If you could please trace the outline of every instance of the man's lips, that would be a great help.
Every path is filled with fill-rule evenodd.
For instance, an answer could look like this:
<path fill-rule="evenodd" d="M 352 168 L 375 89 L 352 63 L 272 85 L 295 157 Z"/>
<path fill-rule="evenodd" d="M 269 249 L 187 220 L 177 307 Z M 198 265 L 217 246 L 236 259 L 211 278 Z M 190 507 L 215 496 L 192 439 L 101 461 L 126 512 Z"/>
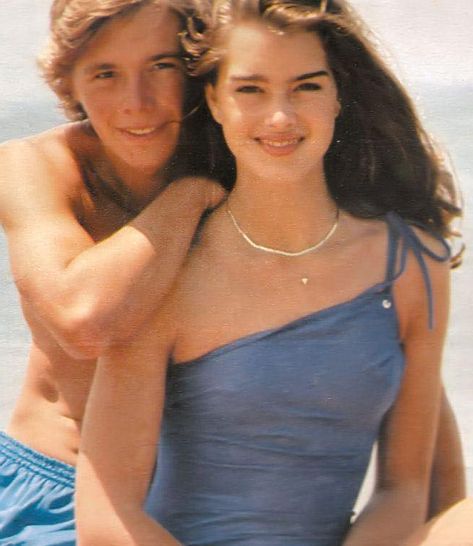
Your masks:
<path fill-rule="evenodd" d="M 157 132 L 159 128 L 156 124 L 155 126 L 131 127 L 127 127 L 119 128 L 119 131 L 127 135 L 138 137 L 144 137 L 149 136 Z"/>

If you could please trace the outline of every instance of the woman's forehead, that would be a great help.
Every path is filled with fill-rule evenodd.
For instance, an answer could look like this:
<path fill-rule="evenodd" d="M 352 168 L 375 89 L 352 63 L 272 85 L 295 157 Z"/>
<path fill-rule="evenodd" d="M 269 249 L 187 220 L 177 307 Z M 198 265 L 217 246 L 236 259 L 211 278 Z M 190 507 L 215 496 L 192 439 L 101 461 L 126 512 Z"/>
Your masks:
<path fill-rule="evenodd" d="M 231 28 L 224 38 L 222 44 L 221 69 L 225 68 L 234 72 L 254 72 L 260 74 L 277 70 L 286 73 L 295 73 L 328 69 L 326 54 L 321 40 L 316 33 L 307 31 L 283 32 L 277 31 L 262 23 L 239 23 Z"/>

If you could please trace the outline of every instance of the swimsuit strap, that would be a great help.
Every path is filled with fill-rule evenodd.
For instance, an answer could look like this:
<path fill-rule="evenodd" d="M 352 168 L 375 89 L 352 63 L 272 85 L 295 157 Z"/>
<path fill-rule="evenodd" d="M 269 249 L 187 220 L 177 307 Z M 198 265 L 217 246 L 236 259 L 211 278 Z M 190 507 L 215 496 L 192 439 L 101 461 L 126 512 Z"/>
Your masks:
<path fill-rule="evenodd" d="M 429 322 L 429 328 L 432 329 L 434 325 L 434 313 L 432 285 L 425 260 L 425 255 L 438 262 L 444 262 L 450 259 L 451 253 L 448 243 L 438 234 L 428 231 L 429 234 L 442 244 L 444 250 L 444 254 L 438 254 L 434 252 L 424 244 L 414 230 L 411 224 L 409 224 L 400 216 L 396 212 L 390 211 L 385 216 L 389 232 L 389 245 L 386 281 L 390 285 L 401 276 L 405 269 L 407 261 L 408 252 L 412 251 L 420 267 L 426 290 L 428 300 Z M 402 242 L 401 252 L 399 262 L 397 261 L 399 241 Z M 425 227 L 419 224 L 414 224 L 421 228 L 425 230 Z"/>
<path fill-rule="evenodd" d="M 399 243 L 401 237 L 399 231 L 394 229 L 387 218 L 388 234 L 388 256 L 387 260 L 385 280 L 384 284 L 387 286 L 390 286 L 394 280 L 398 277 L 400 273 L 396 272 Z"/>

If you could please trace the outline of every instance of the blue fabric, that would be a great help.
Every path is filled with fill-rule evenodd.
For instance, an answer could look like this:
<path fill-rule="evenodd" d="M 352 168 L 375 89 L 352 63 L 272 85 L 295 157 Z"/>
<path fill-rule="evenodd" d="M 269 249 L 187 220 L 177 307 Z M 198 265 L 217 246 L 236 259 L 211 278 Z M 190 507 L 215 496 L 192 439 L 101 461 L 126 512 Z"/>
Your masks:
<path fill-rule="evenodd" d="M 392 213 L 385 218 L 390 229 L 386 279 L 351 300 L 305 316 L 280 327 L 249 335 L 220 347 L 193 361 L 169 365 L 165 407 L 159 449 L 159 460 L 146 505 L 147 511 L 187 546 L 340 546 L 348 528 L 353 507 L 368 465 L 371 450 L 383 419 L 395 401 L 401 382 L 405 361 L 398 333 L 398 322 L 392 294 L 392 282 L 404 271 L 407 250 L 411 249 L 418 258 L 425 250 L 414 231 Z M 430 309 L 433 305 L 430 283 L 426 273 L 425 280 Z M 398 254 L 400 240 L 403 246 Z"/>
<path fill-rule="evenodd" d="M 74 491 L 75 471 L 73 467 L 35 451 L 0 432 L 0 545 L 11 546 L 72 546 L 76 545 L 73 500 Z"/>

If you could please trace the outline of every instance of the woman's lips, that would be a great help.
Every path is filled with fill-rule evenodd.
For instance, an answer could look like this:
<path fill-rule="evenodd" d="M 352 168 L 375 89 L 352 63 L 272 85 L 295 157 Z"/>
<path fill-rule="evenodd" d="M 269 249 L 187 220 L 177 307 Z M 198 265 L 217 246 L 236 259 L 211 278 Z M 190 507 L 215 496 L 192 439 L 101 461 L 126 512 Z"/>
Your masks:
<path fill-rule="evenodd" d="M 303 137 L 297 136 L 286 136 L 282 137 L 259 137 L 255 139 L 259 144 L 265 151 L 271 155 L 276 156 L 282 156 L 292 154 L 301 142 L 303 139 Z"/>

